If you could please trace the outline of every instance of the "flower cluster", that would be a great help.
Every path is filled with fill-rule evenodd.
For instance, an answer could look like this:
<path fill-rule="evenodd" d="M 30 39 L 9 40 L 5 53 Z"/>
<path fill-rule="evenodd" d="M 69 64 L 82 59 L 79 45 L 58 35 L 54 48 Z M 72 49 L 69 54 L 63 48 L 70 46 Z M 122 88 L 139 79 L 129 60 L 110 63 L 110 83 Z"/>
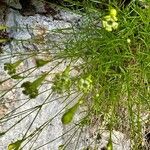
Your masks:
<path fill-rule="evenodd" d="M 24 93 L 22 94 L 29 95 L 30 98 L 34 98 L 38 96 L 38 88 L 42 83 L 48 74 L 46 73 L 43 74 L 43 75 L 34 81 L 32 82 L 28 82 L 30 81 L 25 82 L 20 86 L 25 89 L 22 91 Z"/>
<path fill-rule="evenodd" d="M 103 21 L 102 22 L 103 26 L 107 31 L 111 31 L 117 29 L 118 27 L 117 19 L 116 15 L 117 17 L 117 13 L 116 9 L 110 9 L 110 11 L 109 15 L 105 16 Z"/>
<path fill-rule="evenodd" d="M 79 91 L 81 91 L 85 93 L 86 93 L 92 89 L 92 82 L 91 75 L 89 75 L 89 76 L 85 78 L 81 78 L 78 82 L 77 84 Z"/>
<path fill-rule="evenodd" d="M 53 86 L 52 87 L 53 91 L 59 93 L 60 94 L 69 89 L 70 89 L 71 85 L 70 70 L 70 66 L 69 66 L 61 73 L 56 74 L 56 76 L 54 78 Z"/>

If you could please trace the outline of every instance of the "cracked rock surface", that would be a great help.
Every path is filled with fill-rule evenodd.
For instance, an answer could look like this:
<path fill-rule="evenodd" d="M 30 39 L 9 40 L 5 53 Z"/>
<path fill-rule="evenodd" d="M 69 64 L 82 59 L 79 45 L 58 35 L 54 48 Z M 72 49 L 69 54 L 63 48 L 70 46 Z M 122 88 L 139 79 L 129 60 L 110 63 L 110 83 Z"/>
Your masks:
<path fill-rule="evenodd" d="M 6 5 L 0 6 L 3 9 L 0 9 L 0 23 L 6 25 L 10 27 L 7 31 L 9 37 L 13 39 L 9 42 L 2 45 L 3 54 L 12 54 L 16 52 L 20 52 L 20 53 L 33 51 L 39 51 L 43 49 L 50 48 L 53 42 L 59 42 L 63 39 L 63 35 L 55 35 L 52 31 L 57 29 L 68 28 L 72 26 L 76 22 L 80 19 L 80 16 L 67 11 L 63 11 L 59 10 L 59 13 L 54 15 L 50 14 L 43 15 L 46 11 L 43 3 L 37 3 L 37 1 L 33 1 L 34 6 L 35 6 L 38 13 L 32 15 L 26 14 L 22 14 L 17 10 L 10 8 Z M 2 117 L 10 112 L 15 109 L 16 109 L 12 114 L 14 115 L 20 112 L 24 112 L 25 110 L 33 108 L 38 105 L 39 105 L 49 96 L 48 102 L 42 109 L 33 124 L 32 121 L 36 115 L 36 111 L 33 111 L 33 113 L 29 114 L 25 117 L 26 113 L 19 116 L 6 122 L 3 122 L 0 126 L 0 131 L 4 131 L 9 128 L 18 120 L 23 120 L 16 126 L 12 127 L 10 131 L 4 136 L 0 138 L 0 150 L 6 150 L 8 145 L 12 142 L 16 142 L 16 139 L 20 139 L 25 133 L 26 135 L 26 130 L 30 127 L 28 135 L 31 132 L 33 132 L 45 122 L 56 115 L 68 102 L 62 103 L 65 98 L 58 98 L 58 96 L 53 94 L 50 97 L 48 92 L 40 95 L 34 100 L 27 101 L 27 97 L 25 97 L 19 89 L 15 88 L 5 95 L 0 106 L 0 117 Z M 29 140 L 29 143 L 22 149 L 28 150 L 34 142 L 32 149 L 37 149 L 37 147 L 42 150 L 58 150 L 58 147 L 66 142 L 69 142 L 70 137 L 74 139 L 68 145 L 67 150 L 72 150 L 75 148 L 75 144 L 78 140 L 79 133 L 73 137 L 71 137 L 74 132 L 75 131 L 71 131 L 65 134 L 75 124 L 67 126 L 62 125 L 61 120 L 62 113 L 57 117 L 56 117 L 49 123 L 47 125 L 35 141 Z M 100 132 L 100 139 L 97 139 L 98 133 L 95 127 L 91 129 L 85 129 L 81 135 L 80 140 L 76 149 L 81 150 L 90 146 L 92 147 L 91 141 L 95 141 L 98 150 L 100 150 L 106 146 L 108 141 L 109 135 L 107 132 Z M 114 131 L 113 139 L 114 145 L 114 150 L 128 150 L 130 145 L 129 140 L 121 132 Z M 6 79 L 7 75 L 3 68 L 3 64 L 6 62 L 10 62 L 16 59 L 12 57 L 5 59 L 6 55 L 2 55 L 0 61 L 0 80 Z M 0 90 L 6 90 L 11 89 L 12 85 L 16 84 L 16 80 L 11 80 L 0 86 Z M 20 70 L 24 70 L 28 68 L 33 66 L 34 60 L 30 60 L 25 63 L 21 66 Z M 66 67 L 67 63 L 68 62 L 64 62 L 55 69 L 56 73 L 62 70 Z M 46 84 L 42 86 L 41 91 L 47 90 L 51 88 Z M 43 69 L 47 70 L 56 64 L 51 63 Z M 11 6 L 20 9 L 20 4 L 16 3 Z M 60 136 L 60 137 L 52 142 L 45 145 L 41 147 L 40 146 L 50 141 Z M 79 120 L 80 117 L 79 112 L 75 117 L 75 121 Z M 36 76 L 41 73 L 40 69 L 33 74 Z M 76 95 L 71 95 L 74 97 L 69 97 L 71 101 Z M 32 76 L 29 80 L 33 80 Z M 30 126 L 32 123 L 32 128 Z M 18 109 L 15 108 L 21 107 Z"/>

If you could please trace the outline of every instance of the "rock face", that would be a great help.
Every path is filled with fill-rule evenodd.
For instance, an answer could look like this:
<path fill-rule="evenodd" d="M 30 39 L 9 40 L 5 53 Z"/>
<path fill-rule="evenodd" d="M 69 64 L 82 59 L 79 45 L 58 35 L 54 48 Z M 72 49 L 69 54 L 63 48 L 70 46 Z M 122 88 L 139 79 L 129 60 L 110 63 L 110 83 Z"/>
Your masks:
<path fill-rule="evenodd" d="M 82 133 L 79 132 L 78 127 L 73 128 L 74 124 L 67 126 L 62 125 L 61 120 L 62 113 L 66 108 L 66 106 L 71 105 L 75 103 L 77 95 L 73 94 L 69 96 L 69 100 L 66 100 L 67 95 L 56 95 L 51 93 L 51 86 L 48 84 L 44 84 L 40 89 L 41 94 L 35 99 L 29 101 L 28 97 L 24 96 L 21 91 L 20 86 L 22 82 L 18 82 L 12 79 L 0 85 L 0 94 L 1 98 L 0 109 L 0 118 L 2 118 L 0 122 L 0 133 L 5 132 L 7 133 L 4 136 L 0 137 L 0 150 L 6 150 L 8 145 L 17 141 L 21 139 L 25 134 L 27 138 L 22 145 L 25 150 L 31 149 L 50 150 L 57 150 L 63 145 L 67 145 L 66 149 L 70 150 L 73 149 L 81 150 L 89 148 L 96 145 L 97 149 L 99 150 L 103 148 L 107 145 L 109 134 L 104 132 L 97 132 L 96 127 L 92 129 L 84 129 Z M 55 21 L 54 16 L 49 14 L 46 16 L 41 13 L 47 12 L 44 8 L 44 4 L 39 2 L 37 6 L 37 1 L 32 2 L 40 14 L 37 13 L 31 16 L 29 14 L 25 16 L 25 10 L 22 15 L 22 13 L 5 5 L 2 7 L 5 9 L 0 9 L 1 13 L 0 17 L 1 23 L 8 26 L 7 32 L 9 33 L 9 38 L 13 39 L 12 41 L 2 46 L 3 54 L 0 54 L 0 82 L 9 77 L 3 69 L 3 64 L 6 62 L 12 62 L 18 58 L 23 59 L 23 55 L 33 51 L 40 52 L 44 49 L 52 49 L 54 43 L 61 42 L 63 35 L 59 34 L 54 34 L 54 30 L 58 29 L 62 29 L 70 27 L 81 17 L 72 13 L 64 11 L 59 11 L 59 13 L 55 14 L 59 19 Z M 63 70 L 66 66 L 68 62 L 63 62 L 56 67 L 55 66 L 60 60 L 52 62 L 46 66 L 43 70 L 39 69 L 33 72 L 30 70 L 23 74 L 25 75 L 32 74 L 24 80 L 30 81 L 34 80 L 34 77 L 51 68 L 56 68 L 52 72 L 59 72 Z M 114 131 L 113 141 L 115 150 L 129 150 L 129 142 L 122 133 Z M 18 70 L 23 71 L 34 66 L 34 57 L 31 59 L 26 59 Z M 75 122 L 79 120 L 80 116 L 78 113 L 75 118 Z M 53 49 L 50 54 L 58 50 Z M 46 59 L 51 56 L 46 55 L 45 58 Z M 42 108 L 40 108 L 41 104 L 44 104 Z M 36 134 L 33 137 L 31 133 Z M 12 87 L 16 84 L 15 88 Z M 9 88 L 10 92 L 7 92 Z M 96 137 L 99 135 L 99 139 Z M 17 55 L 18 53 L 22 55 Z"/>

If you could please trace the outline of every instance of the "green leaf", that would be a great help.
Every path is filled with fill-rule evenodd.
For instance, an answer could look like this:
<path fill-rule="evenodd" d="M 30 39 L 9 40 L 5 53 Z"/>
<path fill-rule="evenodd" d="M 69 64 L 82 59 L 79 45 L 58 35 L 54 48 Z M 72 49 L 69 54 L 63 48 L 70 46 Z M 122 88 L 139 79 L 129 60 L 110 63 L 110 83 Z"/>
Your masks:
<path fill-rule="evenodd" d="M 33 82 L 32 81 L 32 85 L 30 86 L 35 87 L 36 87 L 36 88 L 41 85 L 41 84 L 48 74 L 49 73 L 45 73 L 40 76 L 42 77 L 40 77 Z"/>
<path fill-rule="evenodd" d="M 36 60 L 36 64 L 37 68 L 41 67 L 45 65 L 51 61 L 49 60 L 37 59 Z"/>
<path fill-rule="evenodd" d="M 31 84 L 31 82 L 27 81 L 28 82 L 25 82 L 20 86 L 26 88 L 30 86 Z"/>
<path fill-rule="evenodd" d="M 79 106 L 80 105 L 79 102 L 74 105 L 74 106 L 67 110 L 69 111 L 65 112 L 66 113 L 62 116 L 61 120 L 63 124 L 68 124 L 72 121 L 76 111 L 77 111 L 77 109 Z"/>
<path fill-rule="evenodd" d="M 19 60 L 14 63 L 5 63 L 4 66 L 4 70 L 9 72 L 7 73 L 10 75 L 11 75 L 16 73 L 16 69 L 20 64 L 22 61 L 23 60 Z"/>
<path fill-rule="evenodd" d="M 21 140 L 19 140 L 15 142 L 8 145 L 8 150 L 19 150 L 20 147 L 22 142 L 24 141 Z"/>
<path fill-rule="evenodd" d="M 28 81 L 26 82 L 25 82 L 20 86 L 25 88 L 24 89 L 22 92 L 23 94 L 28 95 L 29 95 L 29 96 L 31 99 L 36 97 L 37 95 L 38 97 L 38 91 L 37 87 L 31 85 L 34 84 Z"/>

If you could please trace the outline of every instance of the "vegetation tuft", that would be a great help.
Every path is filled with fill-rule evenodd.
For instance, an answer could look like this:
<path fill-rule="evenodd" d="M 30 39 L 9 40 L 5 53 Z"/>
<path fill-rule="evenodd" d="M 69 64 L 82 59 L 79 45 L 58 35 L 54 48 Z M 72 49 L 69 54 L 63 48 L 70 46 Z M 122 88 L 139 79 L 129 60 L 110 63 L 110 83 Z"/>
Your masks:
<path fill-rule="evenodd" d="M 127 5 L 114 1 L 107 3 L 105 1 L 91 0 L 75 1 L 69 0 L 65 0 L 69 5 L 69 9 L 73 5 L 73 11 L 81 15 L 82 19 L 78 27 L 73 27 L 68 29 L 56 30 L 53 33 L 61 34 L 69 36 L 69 38 L 65 36 L 63 40 L 63 47 L 61 42 L 52 43 L 54 49 L 58 49 L 54 52 L 49 49 L 43 49 L 37 52 L 35 51 L 19 53 L 10 54 L 4 53 L 0 54 L 0 62 L 7 56 L 16 58 L 13 61 L 2 64 L 9 77 L 0 81 L 0 86 L 3 86 L 8 80 L 12 80 L 16 83 L 8 90 L 1 91 L 0 100 L 1 105 L 5 102 L 3 99 L 8 97 L 7 94 L 17 87 L 26 96 L 23 104 L 1 117 L 0 124 L 7 123 L 12 119 L 22 115 L 21 120 L 20 118 L 5 131 L 0 131 L 0 136 L 3 137 L 15 126 L 19 125 L 20 122 L 29 115 L 36 111 L 35 117 L 29 127 L 20 139 L 17 139 L 8 145 L 8 150 L 18 150 L 23 149 L 29 141 L 34 140 L 30 148 L 33 149 L 39 149 L 52 142 L 57 139 L 55 139 L 38 147 L 34 146 L 35 142 L 39 135 L 52 121 L 56 117 L 61 116 L 61 121 L 64 126 L 72 124 L 74 131 L 82 131 L 83 128 L 89 128 L 93 123 L 93 119 L 98 118 L 96 124 L 99 130 L 103 129 L 109 132 L 110 136 L 106 150 L 113 150 L 113 142 L 112 135 L 115 130 L 125 134 L 130 141 L 132 150 L 140 150 L 149 149 L 148 144 L 144 139 L 146 132 L 145 128 L 149 126 L 150 100 L 150 38 L 150 5 L 149 1 L 131 2 Z M 51 95 L 57 95 L 58 99 L 66 99 L 62 101 L 64 105 L 63 109 L 58 112 L 53 116 L 49 116 L 48 120 L 31 132 L 30 129 L 42 109 L 51 103 Z M 25 107 L 25 103 L 32 101 L 45 94 L 46 92 L 48 95 L 40 104 L 27 110 Z M 24 65 L 25 61 L 35 59 L 34 66 L 19 72 L 20 65 Z M 54 70 L 66 61 L 67 63 L 63 70 L 58 72 Z M 80 110 L 83 114 L 80 120 L 75 120 L 75 116 Z M 67 142 L 60 146 L 59 149 L 66 150 L 69 143 Z M 51 88 L 41 92 L 41 86 L 47 85 Z M 5 30 L 6 26 L 0 26 L 0 31 Z M 50 55 L 50 59 L 43 58 L 43 55 Z M 20 112 L 16 111 L 22 107 L 26 110 Z M 34 72 L 44 69 L 35 76 Z M 73 134 L 68 141 L 72 141 Z M 79 141 L 75 147 L 77 149 Z M 0 39 L 1 43 L 4 39 Z M 85 111 L 81 111 L 82 107 Z"/>

